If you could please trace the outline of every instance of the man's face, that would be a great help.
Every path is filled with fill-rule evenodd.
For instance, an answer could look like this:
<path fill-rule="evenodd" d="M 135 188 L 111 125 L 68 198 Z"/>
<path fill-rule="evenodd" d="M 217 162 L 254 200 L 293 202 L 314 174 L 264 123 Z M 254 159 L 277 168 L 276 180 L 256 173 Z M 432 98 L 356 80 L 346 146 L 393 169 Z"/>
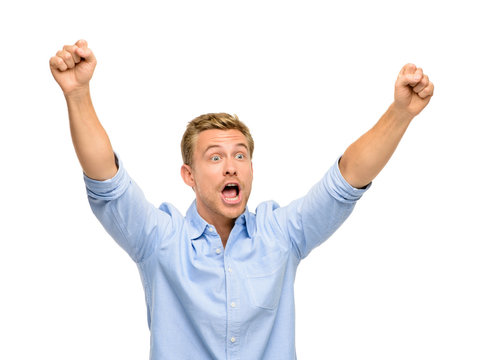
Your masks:
<path fill-rule="evenodd" d="M 246 137 L 238 130 L 224 130 L 213 129 L 203 131 L 198 135 L 194 150 L 192 166 L 182 165 L 182 175 L 185 182 L 195 190 L 198 212 L 207 222 L 212 223 L 235 219 L 243 213 L 250 195 L 253 177 L 253 170 Z"/>

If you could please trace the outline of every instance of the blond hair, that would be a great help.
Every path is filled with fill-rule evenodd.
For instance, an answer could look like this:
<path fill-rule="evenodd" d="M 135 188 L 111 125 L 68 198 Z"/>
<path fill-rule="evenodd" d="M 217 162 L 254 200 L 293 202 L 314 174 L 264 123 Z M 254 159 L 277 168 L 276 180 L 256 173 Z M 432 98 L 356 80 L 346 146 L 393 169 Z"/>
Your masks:
<path fill-rule="evenodd" d="M 227 113 L 209 113 L 197 117 L 188 123 L 181 142 L 181 151 L 184 164 L 192 166 L 194 149 L 198 134 L 203 131 L 213 129 L 228 130 L 232 129 L 239 130 L 246 138 L 250 157 L 252 158 L 254 147 L 254 141 L 247 126 L 238 119 L 237 115 L 231 115 Z"/>

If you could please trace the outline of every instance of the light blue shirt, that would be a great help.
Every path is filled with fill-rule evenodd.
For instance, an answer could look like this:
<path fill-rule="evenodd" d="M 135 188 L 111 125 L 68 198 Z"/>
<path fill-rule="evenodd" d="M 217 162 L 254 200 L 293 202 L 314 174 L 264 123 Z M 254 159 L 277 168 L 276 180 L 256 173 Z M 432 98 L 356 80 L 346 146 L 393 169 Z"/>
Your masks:
<path fill-rule="evenodd" d="M 137 264 L 145 293 L 148 324 L 151 335 L 150 360 L 202 360 L 206 359 L 253 360 L 296 360 L 295 343 L 294 281 L 299 262 L 334 233 L 352 212 L 356 202 L 371 185 L 361 189 L 354 188 L 343 178 L 338 167 L 339 157 L 322 178 L 305 196 L 283 207 L 272 201 L 260 203 L 254 214 L 246 210 L 236 221 L 224 248 L 215 228 L 200 217 L 194 200 L 185 217 L 171 204 L 165 202 L 158 208 L 147 201 L 138 185 L 130 178 L 116 152 L 115 155 L 118 171 L 113 178 L 103 181 L 93 180 L 84 175 L 89 202 L 94 213 L 106 230 Z"/>

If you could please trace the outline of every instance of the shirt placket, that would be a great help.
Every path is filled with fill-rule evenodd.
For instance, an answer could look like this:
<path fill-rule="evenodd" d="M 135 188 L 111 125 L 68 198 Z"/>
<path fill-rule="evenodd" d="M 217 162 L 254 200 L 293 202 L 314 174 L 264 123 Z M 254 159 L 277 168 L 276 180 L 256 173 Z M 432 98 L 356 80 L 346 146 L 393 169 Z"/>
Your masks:
<path fill-rule="evenodd" d="M 226 289 L 227 311 L 227 355 L 227 360 L 235 360 L 239 358 L 241 340 L 240 323 L 239 319 L 240 319 L 239 313 L 241 309 L 242 304 L 240 303 L 238 278 L 236 272 L 231 263 L 228 257 L 226 257 L 224 262 L 226 278 Z"/>
<path fill-rule="evenodd" d="M 224 262 L 226 290 L 226 300 L 227 326 L 226 330 L 227 332 L 226 337 L 227 359 L 230 360 L 235 360 L 240 359 L 240 348 L 242 340 L 240 314 L 242 305 L 240 298 L 239 278 L 236 270 L 232 263 L 229 254 L 232 250 L 229 246 L 229 251 L 224 254 Z M 236 235 L 237 226 L 232 230 L 231 239 Z"/>
<path fill-rule="evenodd" d="M 241 307 L 239 282 L 239 278 L 230 258 L 226 253 L 221 241 L 213 226 L 208 226 L 207 230 L 213 238 L 215 243 L 214 250 L 217 256 L 222 256 L 225 277 L 226 291 L 226 351 L 228 360 L 236 360 L 240 359 L 241 331 L 241 326 L 240 315 Z M 233 238 L 238 231 L 238 227 L 235 226 L 232 231 L 230 238 Z"/>

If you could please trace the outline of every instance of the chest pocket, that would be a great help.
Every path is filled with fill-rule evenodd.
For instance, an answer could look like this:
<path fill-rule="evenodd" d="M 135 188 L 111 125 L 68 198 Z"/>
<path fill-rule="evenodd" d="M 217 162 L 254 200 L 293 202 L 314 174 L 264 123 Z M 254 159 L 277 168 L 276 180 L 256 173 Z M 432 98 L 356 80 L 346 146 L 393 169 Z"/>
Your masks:
<path fill-rule="evenodd" d="M 275 309 L 278 305 L 283 286 L 286 267 L 287 257 L 278 250 L 274 251 L 276 252 L 269 253 L 253 263 L 248 264 L 246 271 L 247 286 L 250 300 L 254 306 L 270 310 Z"/>

